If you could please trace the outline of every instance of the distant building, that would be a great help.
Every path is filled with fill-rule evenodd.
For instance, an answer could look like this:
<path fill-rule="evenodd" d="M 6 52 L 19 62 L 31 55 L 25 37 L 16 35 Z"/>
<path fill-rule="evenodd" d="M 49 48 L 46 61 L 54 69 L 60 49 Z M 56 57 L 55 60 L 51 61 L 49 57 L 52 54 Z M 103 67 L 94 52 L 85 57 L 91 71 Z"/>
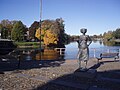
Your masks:
<path fill-rule="evenodd" d="M 29 41 L 29 31 L 27 31 L 24 35 L 24 41 Z"/>

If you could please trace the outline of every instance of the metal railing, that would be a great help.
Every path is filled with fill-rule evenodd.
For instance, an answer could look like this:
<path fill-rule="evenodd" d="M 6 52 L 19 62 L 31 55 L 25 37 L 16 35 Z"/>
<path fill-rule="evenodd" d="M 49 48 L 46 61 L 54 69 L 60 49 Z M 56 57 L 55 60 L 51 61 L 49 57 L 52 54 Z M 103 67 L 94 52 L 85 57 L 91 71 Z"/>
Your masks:
<path fill-rule="evenodd" d="M 104 52 L 105 53 L 119 53 L 119 57 L 120 55 L 120 48 L 116 49 L 112 49 L 108 48 L 103 50 L 102 49 L 100 50 L 96 49 L 98 48 L 91 48 L 92 51 L 93 49 L 93 55 L 95 59 L 96 57 L 96 52 L 97 54 L 99 50 L 99 52 L 99 54 Z"/>
<path fill-rule="evenodd" d="M 104 48 L 89 48 L 90 57 L 95 58 L 98 57 L 100 55 L 100 53 L 119 53 L 119 56 L 120 56 L 120 48 L 113 49 L 113 48 L 106 48 L 105 50 Z M 75 56 L 77 56 L 78 49 L 77 48 L 71 48 L 71 49 L 69 49 L 69 51 L 67 51 L 67 48 L 55 48 L 55 50 L 57 50 L 59 53 L 60 55 L 64 55 L 66 57 L 68 55 L 68 56 L 73 56 L 73 58 L 77 58 Z M 70 55 L 71 54 L 71 55 Z M 73 54 L 74 54 L 74 55 Z M 76 55 L 75 55 L 76 54 Z"/>
<path fill-rule="evenodd" d="M 55 50 L 59 52 L 60 55 L 64 55 L 65 53 L 65 49 L 67 48 L 55 48 Z"/>

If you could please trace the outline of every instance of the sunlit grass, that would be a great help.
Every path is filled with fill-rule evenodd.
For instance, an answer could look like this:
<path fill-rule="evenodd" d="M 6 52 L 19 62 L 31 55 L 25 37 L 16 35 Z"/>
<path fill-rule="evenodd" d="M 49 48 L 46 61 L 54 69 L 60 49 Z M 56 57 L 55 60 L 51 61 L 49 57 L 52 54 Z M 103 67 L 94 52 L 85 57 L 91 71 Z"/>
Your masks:
<path fill-rule="evenodd" d="M 34 47 L 35 48 L 40 47 L 40 42 L 15 42 L 15 44 L 19 47 Z M 43 45 L 43 42 L 41 42 L 41 45 Z"/>

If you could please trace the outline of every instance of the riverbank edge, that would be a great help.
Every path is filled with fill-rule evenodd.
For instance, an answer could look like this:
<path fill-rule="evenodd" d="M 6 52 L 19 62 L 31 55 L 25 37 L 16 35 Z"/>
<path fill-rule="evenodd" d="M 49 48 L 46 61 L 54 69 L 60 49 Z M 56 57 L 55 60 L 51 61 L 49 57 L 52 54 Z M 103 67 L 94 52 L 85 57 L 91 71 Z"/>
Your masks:
<path fill-rule="evenodd" d="M 18 48 L 39 48 L 40 46 L 40 42 L 14 42 L 14 43 L 17 47 Z M 44 44 L 43 43 L 42 41 L 41 44 L 42 48 Z"/>

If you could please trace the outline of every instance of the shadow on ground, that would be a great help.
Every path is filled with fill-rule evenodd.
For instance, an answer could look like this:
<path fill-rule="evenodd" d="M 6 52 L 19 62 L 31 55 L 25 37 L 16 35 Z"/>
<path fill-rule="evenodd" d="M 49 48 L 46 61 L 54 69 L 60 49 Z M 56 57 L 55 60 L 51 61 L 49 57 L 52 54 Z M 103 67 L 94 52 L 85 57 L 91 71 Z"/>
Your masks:
<path fill-rule="evenodd" d="M 64 63 L 66 61 L 64 59 L 54 60 L 30 60 L 26 61 L 28 60 L 24 61 L 20 60 L 20 61 L 15 58 L 10 58 L 2 59 L 0 56 L 0 73 L 4 73 L 6 71 L 23 70 L 36 68 L 47 67 L 57 67 Z"/>
<path fill-rule="evenodd" d="M 103 72 L 97 71 L 97 67 L 98 68 L 102 65 L 106 63 L 111 63 L 115 61 L 104 61 L 99 63 L 98 63 L 92 66 L 88 69 L 88 71 L 83 72 L 78 69 L 74 71 L 74 72 L 70 74 L 64 75 L 60 77 L 50 81 L 45 84 L 41 86 L 39 86 L 33 90 L 120 90 L 120 70 L 118 69 L 119 70 L 115 70 L 101 71 Z"/>
<path fill-rule="evenodd" d="M 96 69 L 100 67 L 102 65 L 106 64 L 106 63 L 119 62 L 119 60 L 113 61 L 115 60 L 111 61 L 107 60 L 109 61 L 103 61 L 99 62 L 96 64 L 95 64 L 88 69 Z"/>
<path fill-rule="evenodd" d="M 92 73 L 88 72 L 75 72 L 79 70 L 76 70 L 74 73 L 62 76 L 54 80 L 52 80 L 41 86 L 39 86 L 36 88 L 32 90 L 120 90 L 120 70 L 113 70 L 102 72 L 96 72 Z"/>

